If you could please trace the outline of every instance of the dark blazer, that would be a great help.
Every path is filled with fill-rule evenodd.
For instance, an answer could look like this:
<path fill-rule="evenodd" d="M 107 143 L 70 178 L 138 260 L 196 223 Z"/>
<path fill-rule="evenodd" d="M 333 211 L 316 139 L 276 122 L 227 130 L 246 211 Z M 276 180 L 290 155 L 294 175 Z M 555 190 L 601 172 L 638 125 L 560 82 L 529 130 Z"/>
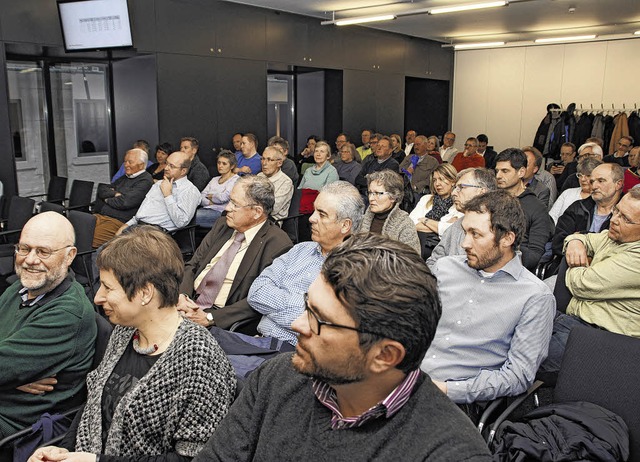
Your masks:
<path fill-rule="evenodd" d="M 496 161 L 495 160 L 497 156 L 497 152 L 494 150 L 487 147 L 484 153 L 483 152 L 483 156 L 485 160 L 485 167 L 488 169 L 495 169 L 496 165 Z"/>
<path fill-rule="evenodd" d="M 247 302 L 247 297 L 250 287 L 254 280 L 274 259 L 288 251 L 293 246 L 287 234 L 271 221 L 267 220 L 252 241 L 245 253 L 231 288 L 225 307 L 218 309 L 206 309 L 213 314 L 215 325 L 223 329 L 228 329 L 237 321 L 253 319 L 259 321 L 261 315 L 252 309 Z M 216 221 L 211 231 L 207 234 L 191 259 L 185 266 L 185 274 L 180 288 L 181 292 L 191 296 L 195 294 L 194 282 L 196 278 L 230 238 L 234 230 L 228 226 L 224 218 Z M 253 336 L 256 332 L 257 321 L 247 330 L 239 331 Z"/>

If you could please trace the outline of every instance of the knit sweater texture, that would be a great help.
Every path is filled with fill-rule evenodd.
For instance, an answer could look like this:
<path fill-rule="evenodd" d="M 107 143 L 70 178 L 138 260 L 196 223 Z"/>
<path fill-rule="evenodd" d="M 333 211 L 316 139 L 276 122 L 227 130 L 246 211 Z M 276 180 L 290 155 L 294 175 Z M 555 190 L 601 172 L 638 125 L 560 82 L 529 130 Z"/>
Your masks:
<path fill-rule="evenodd" d="M 400 209 L 397 203 L 389 214 L 382 228 L 382 235 L 401 242 L 408 245 L 420 253 L 421 249 L 420 243 L 415 226 L 408 213 Z M 362 223 L 359 230 L 361 232 L 367 232 L 371 229 L 371 225 L 374 217 L 374 213 L 368 207 L 364 215 Z"/>
<path fill-rule="evenodd" d="M 218 429 L 193 461 L 247 461 L 251 460 L 272 461 L 376 461 L 489 461 L 490 457 L 486 445 L 468 418 L 434 385 L 426 374 L 421 373 L 412 395 L 402 408 L 390 418 L 381 417 L 370 421 L 357 428 L 335 430 L 331 428 L 331 411 L 318 401 L 312 389 L 312 379 L 297 372 L 291 364 L 291 354 L 283 354 L 266 362 L 251 375 L 240 396 Z"/>
<path fill-rule="evenodd" d="M 184 319 L 170 345 L 148 372 L 122 397 L 115 410 L 104 448 L 102 442 L 101 402 L 104 386 L 133 336 L 135 328 L 117 326 L 112 333 L 103 361 L 87 378 L 88 398 L 78 429 L 75 450 L 99 454 L 129 456 L 158 455 L 173 451 L 186 456 L 193 456 L 201 449 L 225 415 L 234 397 L 236 382 L 233 370 L 224 353 L 211 334 L 204 328 Z"/>

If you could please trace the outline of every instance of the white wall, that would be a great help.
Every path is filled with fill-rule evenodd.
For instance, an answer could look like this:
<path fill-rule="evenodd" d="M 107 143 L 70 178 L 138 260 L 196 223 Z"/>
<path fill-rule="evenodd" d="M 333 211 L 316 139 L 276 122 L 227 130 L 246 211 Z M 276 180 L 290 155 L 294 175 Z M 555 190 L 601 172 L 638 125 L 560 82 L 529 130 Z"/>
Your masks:
<path fill-rule="evenodd" d="M 586 109 L 591 107 L 620 108 L 625 104 L 627 109 L 633 108 L 634 102 L 640 109 L 640 47 L 640 39 L 625 40 L 559 45 L 535 46 L 511 48 L 459 51 L 455 53 L 453 92 L 452 130 L 457 134 L 456 146 L 461 147 L 465 138 L 486 132 L 492 145 L 499 151 L 507 147 L 532 145 L 537 127 L 545 114 L 547 104 L 553 102 L 566 106 L 573 102 Z"/>

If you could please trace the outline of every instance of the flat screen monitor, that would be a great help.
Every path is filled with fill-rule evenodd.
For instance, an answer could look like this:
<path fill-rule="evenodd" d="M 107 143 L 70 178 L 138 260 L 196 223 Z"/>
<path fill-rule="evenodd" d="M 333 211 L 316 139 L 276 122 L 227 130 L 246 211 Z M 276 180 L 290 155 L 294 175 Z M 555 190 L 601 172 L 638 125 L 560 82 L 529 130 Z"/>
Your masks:
<path fill-rule="evenodd" d="M 57 4 L 63 35 L 64 43 L 66 51 L 95 50 L 131 47 L 133 44 L 128 9 L 127 0 L 58 0 Z"/>

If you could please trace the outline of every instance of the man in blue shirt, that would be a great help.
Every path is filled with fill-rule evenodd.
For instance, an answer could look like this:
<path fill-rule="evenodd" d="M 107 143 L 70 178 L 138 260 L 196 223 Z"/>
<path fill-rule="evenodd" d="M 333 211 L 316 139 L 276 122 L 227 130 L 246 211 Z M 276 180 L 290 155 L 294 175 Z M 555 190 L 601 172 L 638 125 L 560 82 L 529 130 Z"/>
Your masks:
<path fill-rule="evenodd" d="M 504 191 L 492 191 L 474 198 L 465 205 L 465 213 L 462 223 L 465 235 L 462 245 L 466 255 L 443 257 L 436 262 L 433 268 L 443 306 L 443 313 L 434 338 L 421 367 L 455 403 L 471 403 L 520 394 L 532 384 L 539 366 L 547 354 L 555 312 L 555 300 L 548 287 L 525 268 L 516 252 L 525 230 L 525 217 L 517 199 Z"/>

